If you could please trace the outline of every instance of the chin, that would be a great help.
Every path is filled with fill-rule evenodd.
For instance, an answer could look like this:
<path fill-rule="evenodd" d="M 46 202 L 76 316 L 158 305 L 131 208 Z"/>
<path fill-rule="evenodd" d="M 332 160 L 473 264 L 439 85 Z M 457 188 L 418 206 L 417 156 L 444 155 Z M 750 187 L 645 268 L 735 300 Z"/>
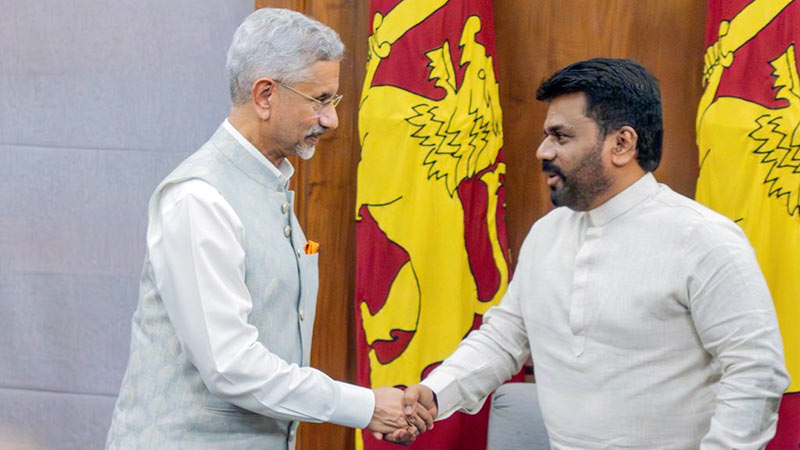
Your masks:
<path fill-rule="evenodd" d="M 309 160 L 314 156 L 315 152 L 315 146 L 298 146 L 295 150 L 295 155 L 304 160 Z"/>

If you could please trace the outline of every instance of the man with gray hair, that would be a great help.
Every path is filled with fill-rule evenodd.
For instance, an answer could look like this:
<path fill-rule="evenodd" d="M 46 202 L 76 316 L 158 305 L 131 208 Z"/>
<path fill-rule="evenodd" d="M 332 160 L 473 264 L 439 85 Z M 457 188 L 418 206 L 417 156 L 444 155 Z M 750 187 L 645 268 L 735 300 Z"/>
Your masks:
<path fill-rule="evenodd" d="M 392 433 L 392 438 L 410 438 L 432 425 L 431 416 L 423 409 L 409 421 L 400 409 L 401 391 L 393 388 L 369 389 L 336 381 L 308 366 L 318 284 L 316 244 L 306 240 L 293 212 L 293 194 L 287 187 L 294 170 L 286 156 L 312 157 L 320 135 L 338 126 L 339 69 L 344 47 L 336 31 L 295 11 L 268 8 L 255 11 L 237 29 L 226 60 L 233 103 L 230 114 L 209 141 L 160 182 L 150 201 L 146 254 L 141 279 L 139 302 L 132 323 L 130 358 L 115 408 L 107 442 L 107 448 L 233 448 L 293 449 L 298 421 L 325 422 L 370 430 L 377 434 Z"/>

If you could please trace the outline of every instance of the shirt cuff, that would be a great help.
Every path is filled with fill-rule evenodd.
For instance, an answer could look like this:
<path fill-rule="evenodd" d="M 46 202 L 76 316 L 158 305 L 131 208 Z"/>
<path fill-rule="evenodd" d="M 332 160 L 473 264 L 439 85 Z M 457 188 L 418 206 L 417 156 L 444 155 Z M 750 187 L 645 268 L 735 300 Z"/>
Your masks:
<path fill-rule="evenodd" d="M 444 419 L 450 416 L 458 409 L 458 405 L 460 398 L 458 387 L 455 378 L 448 374 L 444 373 L 439 373 L 433 372 L 424 380 L 420 384 L 426 386 L 432 390 L 435 394 L 437 402 L 437 415 L 436 420 Z"/>
<path fill-rule="evenodd" d="M 340 389 L 340 393 L 339 402 L 329 420 L 332 423 L 348 427 L 361 429 L 366 428 L 372 418 L 375 407 L 375 397 L 371 389 L 366 388 L 342 382 L 337 382 Z"/>

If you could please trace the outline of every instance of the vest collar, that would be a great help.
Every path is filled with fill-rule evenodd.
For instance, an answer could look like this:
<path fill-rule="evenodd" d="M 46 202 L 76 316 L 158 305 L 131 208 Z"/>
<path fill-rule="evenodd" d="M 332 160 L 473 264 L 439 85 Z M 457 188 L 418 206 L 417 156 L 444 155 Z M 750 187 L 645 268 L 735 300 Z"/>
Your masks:
<path fill-rule="evenodd" d="M 260 161 L 257 156 L 246 149 L 226 127 L 223 122 L 211 138 L 209 142 L 231 161 L 240 170 L 249 177 L 268 188 L 280 191 L 287 191 L 290 178 L 294 172 L 294 169 L 291 165 L 288 160 L 284 160 L 288 170 L 270 170 L 271 168 L 266 166 L 270 161 Z"/>

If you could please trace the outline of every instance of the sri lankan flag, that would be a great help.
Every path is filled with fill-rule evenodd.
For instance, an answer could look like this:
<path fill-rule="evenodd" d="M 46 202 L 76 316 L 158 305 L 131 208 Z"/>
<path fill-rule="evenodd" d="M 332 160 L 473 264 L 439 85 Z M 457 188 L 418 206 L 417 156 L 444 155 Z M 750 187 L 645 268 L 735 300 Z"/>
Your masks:
<path fill-rule="evenodd" d="M 769 448 L 778 449 L 798 448 L 800 444 L 800 80 L 796 55 L 800 41 L 800 0 L 708 0 L 704 78 L 705 90 L 700 103 L 696 124 L 700 167 L 696 196 L 698 200 L 734 220 L 743 228 L 753 246 L 773 296 L 783 339 L 786 361 L 792 382 L 782 402 L 777 433 Z"/>
<path fill-rule="evenodd" d="M 483 313 L 502 298 L 510 276 L 504 215 L 502 120 L 496 76 L 492 0 L 371 0 L 368 66 L 359 107 L 359 134 L 362 151 L 358 171 L 356 211 L 357 264 L 356 295 L 358 370 L 359 383 L 366 386 L 405 386 L 417 383 L 454 351 L 460 341 L 481 323 Z M 477 416 L 457 414 L 421 436 L 412 447 L 444 449 L 486 449 L 487 407 Z M 390 444 L 376 442 L 368 432 L 357 437 L 358 448 L 397 448 Z"/>

